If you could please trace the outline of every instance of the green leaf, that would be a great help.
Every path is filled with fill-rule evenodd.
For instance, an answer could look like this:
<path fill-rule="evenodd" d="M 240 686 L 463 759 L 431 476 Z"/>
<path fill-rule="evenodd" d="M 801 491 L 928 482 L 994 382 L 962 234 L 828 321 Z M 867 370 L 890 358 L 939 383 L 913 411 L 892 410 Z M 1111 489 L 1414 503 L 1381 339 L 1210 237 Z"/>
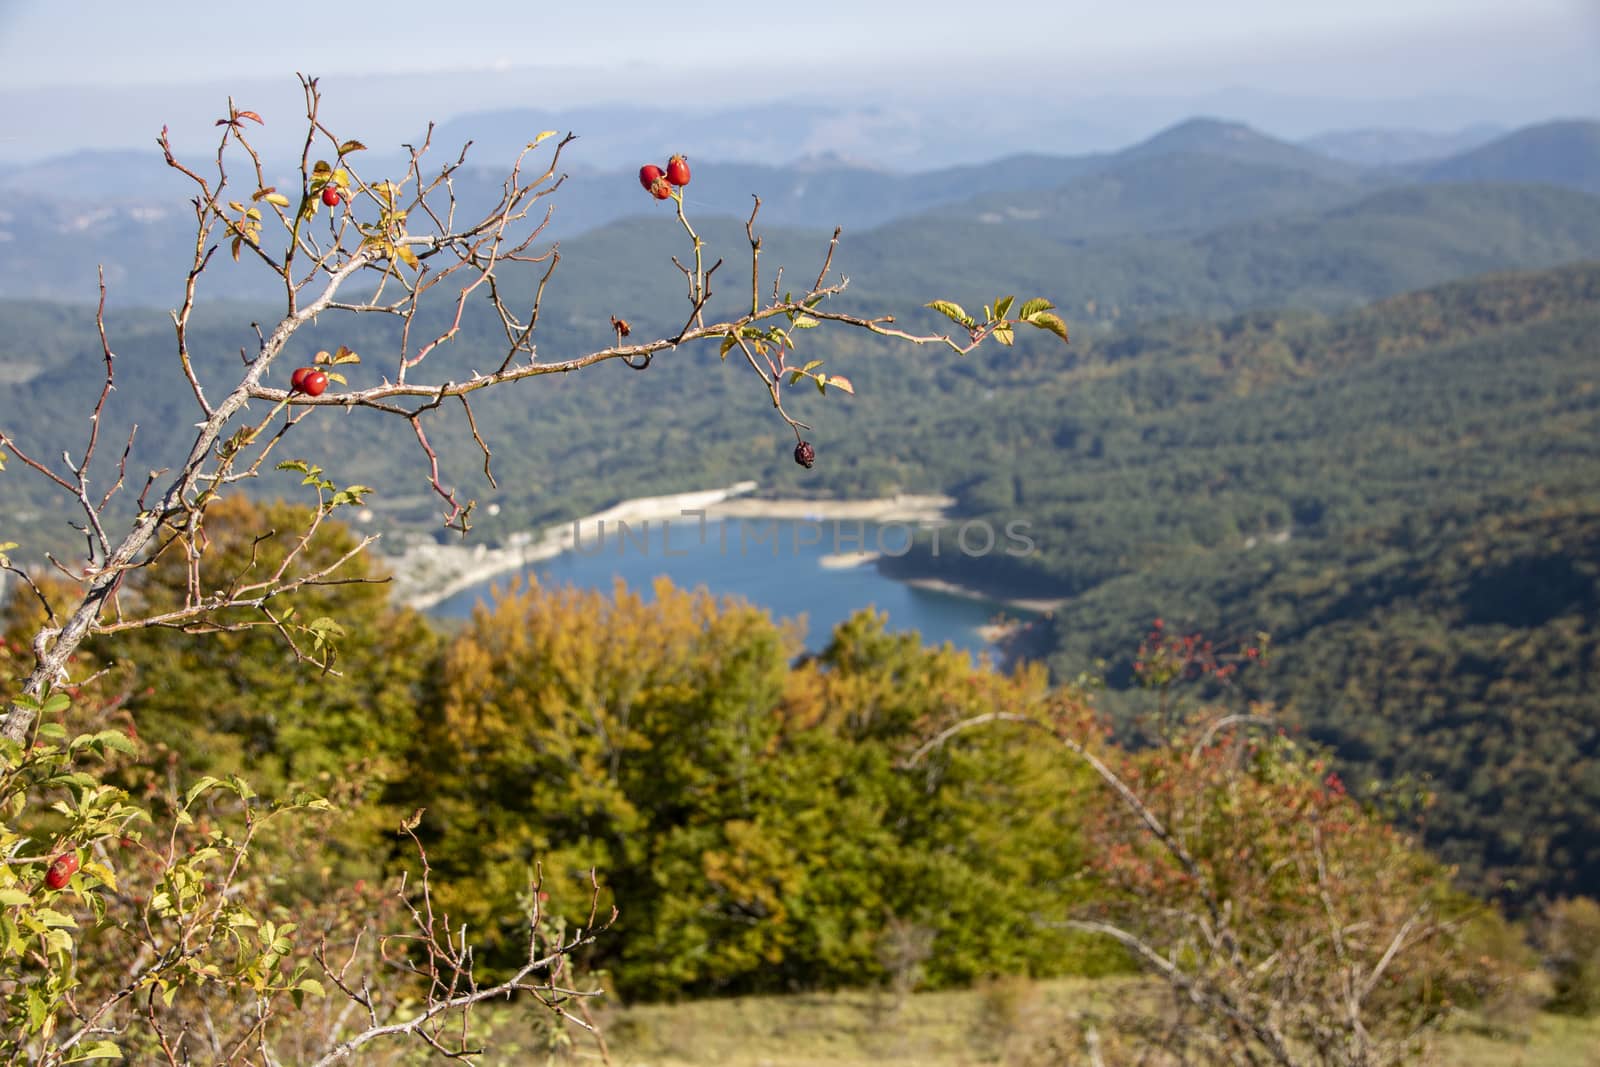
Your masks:
<path fill-rule="evenodd" d="M 828 384 L 835 387 L 848 394 L 854 395 L 854 389 L 852 384 L 849 379 L 842 376 L 833 375 L 828 377 Z"/>
<path fill-rule="evenodd" d="M 185 795 L 185 808 L 190 807 L 202 793 L 220 784 L 222 780 L 210 775 L 205 775 L 190 787 Z"/>
<path fill-rule="evenodd" d="M 544 130 L 539 133 L 533 141 L 529 142 L 528 148 L 534 148 L 545 140 L 556 135 L 558 131 L 552 130 Z"/>
<path fill-rule="evenodd" d="M 0 906 L 16 906 L 28 904 L 32 898 L 27 892 L 13 888 L 0 888 Z"/>
<path fill-rule="evenodd" d="M 364 496 L 374 491 L 365 486 L 355 485 L 339 491 L 331 498 L 330 503 L 333 507 L 364 503 Z"/>
<path fill-rule="evenodd" d="M 939 312 L 959 324 L 969 327 L 975 323 L 960 305 L 949 301 L 937 300 L 928 302 L 925 306 Z"/>
<path fill-rule="evenodd" d="M 813 360 L 806 363 L 802 369 L 802 373 L 813 371 L 816 368 L 823 365 L 824 361 L 822 360 Z"/>
<path fill-rule="evenodd" d="M 63 1062 L 74 1063 L 98 1059 L 122 1059 L 123 1055 L 120 1049 L 112 1042 L 108 1040 L 100 1040 L 79 1047 L 73 1050 L 71 1057 Z"/>
<path fill-rule="evenodd" d="M 799 329 L 808 329 L 817 327 L 820 321 L 813 317 L 805 315 L 800 315 L 792 323 L 793 327 Z"/>
<path fill-rule="evenodd" d="M 997 327 L 993 332 L 992 336 L 1002 345 L 1009 346 L 1013 344 L 1014 337 L 1013 328 L 1009 326 Z"/>
<path fill-rule="evenodd" d="M 133 741 L 120 731 L 113 729 L 106 729 L 95 735 L 94 740 L 105 748 L 125 754 L 132 755 L 137 753 L 137 748 Z"/>
<path fill-rule="evenodd" d="M 338 151 L 341 156 L 354 152 L 365 150 L 366 146 L 357 140 L 352 139 L 346 141 L 339 145 Z"/>
<path fill-rule="evenodd" d="M 1068 331 L 1066 324 L 1058 315 L 1048 311 L 1042 311 L 1025 318 L 1030 324 L 1055 334 L 1064 342 L 1069 342 Z"/>
<path fill-rule="evenodd" d="M 78 925 L 71 916 L 50 908 L 41 908 L 34 912 L 35 917 L 48 928 L 74 928 Z"/>
<path fill-rule="evenodd" d="M 71 700 L 66 694 L 57 692 L 51 695 L 43 704 L 41 710 L 45 715 L 63 711 L 71 706 Z"/>
<path fill-rule="evenodd" d="M 1014 296 L 1006 296 L 996 301 L 994 309 L 994 319 L 1004 319 L 1008 312 L 1014 301 Z"/>
<path fill-rule="evenodd" d="M 1054 306 L 1049 300 L 1042 298 L 1034 298 L 1025 302 L 1020 311 L 1018 317 L 1027 320 L 1039 312 L 1052 310 Z"/>

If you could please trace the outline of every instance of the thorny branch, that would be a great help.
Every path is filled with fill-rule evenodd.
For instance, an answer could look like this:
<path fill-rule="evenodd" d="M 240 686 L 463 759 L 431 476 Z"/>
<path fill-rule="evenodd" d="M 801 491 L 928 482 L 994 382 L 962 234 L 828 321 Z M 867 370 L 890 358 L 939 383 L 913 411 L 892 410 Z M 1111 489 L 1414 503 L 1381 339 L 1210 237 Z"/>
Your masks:
<path fill-rule="evenodd" d="M 356 978 L 349 974 L 359 947 L 359 938 L 342 964 L 331 959 L 325 940 L 313 954 L 326 979 L 364 1013 L 369 1024 L 357 1034 L 335 1041 L 315 1063 L 319 1067 L 344 1060 L 366 1045 L 386 1037 L 415 1035 L 443 1056 L 465 1059 L 484 1051 L 467 1046 L 468 1013 L 474 1005 L 526 993 L 562 1019 L 600 1038 L 591 1021 L 572 1014 L 566 1005 L 581 1006 L 584 1000 L 599 995 L 598 990 L 584 990 L 561 984 L 570 957 L 608 929 L 618 916 L 615 907 L 604 921 L 597 921 L 600 886 L 592 874 L 589 922 L 569 932 L 551 924 L 543 914 L 538 890 L 542 880 L 534 878 L 533 906 L 528 916 L 528 950 L 526 958 L 508 978 L 489 987 L 476 984 L 472 951 L 464 928 L 453 930 L 447 917 L 436 915 L 431 887 L 431 871 L 425 847 L 415 834 L 415 817 L 402 826 L 417 850 L 421 865 L 420 890 L 410 894 L 403 882 L 398 891 L 416 932 L 382 938 L 378 947 L 382 959 L 428 981 L 429 993 L 423 1006 L 403 1018 L 383 1022 L 367 976 Z M 461 1031 L 445 1042 L 443 1020 L 458 1012 Z"/>
<path fill-rule="evenodd" d="M 784 409 L 782 389 L 804 377 L 851 392 L 850 382 L 788 365 L 788 328 L 830 322 L 909 342 L 969 351 L 997 328 L 992 322 L 969 329 L 970 342 L 895 329 L 893 315 L 868 318 L 829 311 L 821 306 L 846 290 L 847 278 L 830 279 L 840 231 L 835 229 L 814 284 L 800 295 L 778 295 L 783 271 L 774 272 L 771 300 L 762 305 L 756 202 L 745 228 L 752 244 L 749 312 L 707 322 L 712 279 L 722 259 L 705 268 L 704 244 L 684 213 L 681 191 L 673 193 L 678 217 L 693 245 L 694 267 L 678 264 L 686 279 L 690 313 L 676 335 L 628 344 L 618 329 L 615 345 L 554 360 L 541 359 L 533 339 L 547 285 L 561 258 L 556 244 L 539 245 L 552 213 L 542 202 L 563 185 L 560 162 L 574 135 L 556 139 L 543 168 L 528 164 L 545 133 L 516 156 L 494 202 L 473 221 L 462 222 L 455 181 L 467 150 L 430 172 L 433 130 L 410 153 L 399 180 L 368 179 L 350 159 L 366 146 L 339 138 L 321 121 L 318 81 L 302 76 L 307 130 L 300 157 L 300 188 L 280 191 L 266 184 L 267 167 L 248 136 L 246 123 L 264 120 L 229 101 L 212 167 L 195 168 L 176 157 L 164 128 L 157 141 L 167 165 L 194 184 L 195 240 L 180 305 L 172 314 L 179 363 L 202 417 L 182 464 L 150 475 L 140 493 L 138 514 L 118 539 L 106 527 L 107 506 L 124 483 L 126 449 L 114 484 L 96 501 L 87 488 L 101 414 L 114 387 L 114 361 L 104 322 L 104 284 L 98 317 L 107 370 L 84 455 L 63 474 L 22 449 L 0 428 L 0 443 L 79 503 L 90 548 L 85 567 L 67 574 L 83 584 L 78 602 L 36 641 L 36 664 L 22 692 L 33 699 L 63 676 L 74 651 L 89 635 L 152 625 L 199 627 L 224 607 L 252 608 L 287 637 L 292 636 L 268 601 L 301 585 L 333 581 L 331 568 L 291 581 L 282 567 L 264 582 L 234 582 L 219 592 L 203 594 L 204 512 L 229 487 L 256 476 L 287 434 L 319 408 L 366 409 L 407 420 L 427 465 L 429 486 L 443 504 L 445 524 L 466 532 L 474 504 L 442 481 L 439 458 L 421 422 L 450 399 L 459 400 L 491 486 L 493 449 L 470 407 L 472 393 L 544 375 L 573 373 L 613 359 L 643 370 L 657 354 L 699 341 L 739 348 L 762 381 L 775 411 L 798 435 L 806 426 Z M 284 313 L 244 357 L 244 371 L 218 399 L 193 358 L 191 324 L 202 278 L 223 242 L 236 260 L 247 254 L 283 283 Z M 313 396 L 267 385 L 269 373 L 291 338 L 325 312 L 397 316 L 402 326 L 392 375 L 377 383 Z M 458 338 L 468 304 L 489 307 L 504 340 L 494 372 L 431 384 L 413 380 L 429 356 Z M 125 614 L 116 594 L 127 574 L 176 549 L 189 565 L 190 592 L 179 611 L 142 617 Z M 509 264 L 542 265 L 528 305 L 517 305 L 501 269 Z M 20 741 L 33 719 L 26 707 L 12 705 L 0 723 L 0 736 Z M 440 328 L 422 328 L 419 313 L 430 291 L 450 302 Z M 237 192 L 227 162 L 234 151 L 248 158 L 247 192 Z M 227 434 L 254 399 L 273 405 L 265 417 Z M 274 222 L 285 240 L 275 250 L 266 226 Z M 359 278 L 374 281 L 369 292 L 352 292 Z M 329 195 L 326 229 L 315 225 Z M 309 530 L 290 557 L 308 544 Z"/>

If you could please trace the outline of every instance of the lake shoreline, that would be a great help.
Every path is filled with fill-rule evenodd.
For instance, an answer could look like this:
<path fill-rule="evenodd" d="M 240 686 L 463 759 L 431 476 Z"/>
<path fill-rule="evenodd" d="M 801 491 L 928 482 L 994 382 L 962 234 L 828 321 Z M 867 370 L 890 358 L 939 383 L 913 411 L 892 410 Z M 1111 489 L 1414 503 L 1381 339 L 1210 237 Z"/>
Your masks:
<path fill-rule="evenodd" d="M 822 524 L 834 523 L 835 553 L 823 557 L 820 564 L 829 571 L 871 566 L 882 572 L 883 553 L 857 541 L 853 552 L 841 548 L 854 540 L 843 533 L 841 525 L 865 524 L 917 526 L 946 521 L 955 499 L 940 494 L 904 494 L 867 500 L 755 498 L 756 483 L 746 481 L 723 488 L 627 499 L 603 510 L 536 531 L 513 534 L 502 547 L 413 541 L 403 554 L 382 559 L 393 575 L 393 596 L 400 603 L 424 613 L 457 594 L 579 548 L 585 552 L 608 537 L 621 539 L 623 523 L 633 537 L 653 538 L 650 524 L 658 523 L 665 539 L 665 524 L 692 526 L 703 521 L 756 519 L 797 524 L 791 535 L 798 540 L 802 524 L 812 524 L 820 541 Z M 1014 610 L 1026 616 L 979 628 L 986 640 L 1000 646 L 1034 618 L 1056 611 L 1066 599 L 1005 597 L 941 578 L 884 576 L 910 588 L 997 605 L 1001 612 Z"/>
<path fill-rule="evenodd" d="M 1035 615 L 1047 615 L 1059 609 L 1067 602 L 1067 598 L 1012 598 L 991 594 L 979 588 L 963 585 L 939 578 L 923 577 L 890 577 L 914 588 L 970 599 L 996 603 Z"/>
<path fill-rule="evenodd" d="M 556 557 L 605 534 L 608 523 L 615 537 L 624 523 L 635 536 L 651 522 L 693 524 L 703 520 L 756 518 L 811 523 L 867 523 L 911 525 L 941 521 L 955 501 L 939 494 L 905 494 L 869 500 L 839 500 L 786 498 L 766 499 L 749 497 L 757 488 L 755 482 L 743 482 L 724 488 L 628 499 L 604 510 L 543 528 L 512 535 L 503 546 L 441 544 L 429 541 L 412 542 L 401 554 L 383 557 L 382 562 L 393 575 L 393 596 L 399 603 L 424 612 L 462 591 Z M 864 564 L 872 560 L 857 557 L 851 564 Z"/>

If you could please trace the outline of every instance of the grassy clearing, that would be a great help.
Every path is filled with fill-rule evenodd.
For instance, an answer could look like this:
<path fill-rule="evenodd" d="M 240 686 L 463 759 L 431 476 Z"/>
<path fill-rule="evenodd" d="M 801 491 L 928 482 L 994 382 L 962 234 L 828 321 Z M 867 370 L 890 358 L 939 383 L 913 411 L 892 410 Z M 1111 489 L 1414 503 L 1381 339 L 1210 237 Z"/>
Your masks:
<path fill-rule="evenodd" d="M 1098 1021 L 1102 1034 L 1115 1007 L 1126 1008 L 1131 998 L 1151 996 L 1153 987 L 1138 979 L 1072 979 L 1042 982 L 1005 978 L 963 991 L 916 994 L 899 1005 L 888 992 L 857 992 L 745 998 L 611 1009 L 601 1015 L 615 1067 L 947 1067 L 996 1064 L 1019 1067 L 1081 1063 L 1085 1029 Z M 1519 1037 L 1491 1036 L 1481 1019 L 1467 1019 L 1440 1039 L 1430 1062 L 1441 1067 L 1600 1067 L 1600 1022 L 1540 1014 L 1519 1028 Z M 513 1036 L 520 1026 L 509 1021 L 493 1028 L 499 1048 L 510 1038 L 519 1049 L 504 1059 L 489 1062 L 543 1063 L 538 1040 Z M 600 1058 L 580 1041 L 572 1060 L 555 1062 L 598 1063 Z"/>
<path fill-rule="evenodd" d="M 1526 1042 L 1493 1038 L 1479 1033 L 1458 1032 L 1447 1035 L 1441 1043 L 1436 1062 L 1451 1067 L 1600 1067 L 1600 1019 L 1576 1019 L 1564 1016 L 1540 1015 L 1529 1026 Z"/>
<path fill-rule="evenodd" d="M 1083 1020 L 1103 1016 L 1113 1002 L 1133 985 L 1126 980 L 1083 980 L 1042 983 L 1003 979 L 972 990 L 917 994 L 900 1003 L 888 992 L 854 992 L 642 1006 L 617 1011 L 608 1022 L 613 1056 L 619 1067 L 685 1067 L 702 1064 L 745 1065 L 767 1067 L 822 1067 L 1034 1062 L 1053 1036 L 1077 1035 Z"/>

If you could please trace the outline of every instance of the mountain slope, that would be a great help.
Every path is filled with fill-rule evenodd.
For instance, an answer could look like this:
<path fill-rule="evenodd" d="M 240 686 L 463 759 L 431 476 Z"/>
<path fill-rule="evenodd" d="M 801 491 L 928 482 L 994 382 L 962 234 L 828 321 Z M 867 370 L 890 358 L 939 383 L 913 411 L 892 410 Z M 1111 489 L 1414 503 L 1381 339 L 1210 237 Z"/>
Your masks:
<path fill-rule="evenodd" d="M 1301 141 L 1301 146 L 1325 156 L 1364 167 L 1388 167 L 1439 159 L 1470 151 L 1509 132 L 1505 127 L 1490 123 L 1477 123 L 1451 133 L 1444 133 L 1412 129 L 1372 128 L 1332 131 Z"/>
<path fill-rule="evenodd" d="M 1543 124 L 1518 130 L 1476 149 L 1421 168 L 1420 177 L 1429 182 L 1506 182 L 1541 183 L 1600 194 L 1600 121 L 1570 120 Z"/>
<path fill-rule="evenodd" d="M 897 221 L 863 236 L 849 247 L 849 270 L 863 279 L 862 292 L 909 300 L 948 289 L 952 275 L 973 295 L 1040 290 L 1053 294 L 1074 319 L 1120 320 L 1178 314 L 1224 315 L 1248 308 L 1295 307 L 1331 312 L 1402 292 L 1490 271 L 1544 268 L 1600 255 L 1600 198 L 1545 186 L 1440 185 L 1391 189 L 1319 213 L 1237 224 L 1190 236 L 1133 235 L 1058 241 L 1029 221 L 984 222 L 933 217 Z"/>
<path fill-rule="evenodd" d="M 1157 156 L 1140 154 L 1104 165 L 1061 186 L 1044 191 L 996 193 L 936 209 L 938 216 L 970 218 L 987 223 L 1015 222 L 1038 234 L 1064 240 L 1125 234 L 1154 234 L 1207 230 L 1231 223 L 1325 209 L 1358 199 L 1367 191 L 1363 186 L 1273 164 L 1254 163 L 1197 151 L 1179 151 Z"/>
<path fill-rule="evenodd" d="M 1235 161 L 1300 171 L 1331 179 L 1351 179 L 1359 173 L 1359 168 L 1311 150 L 1263 134 L 1242 123 L 1212 118 L 1194 118 L 1163 130 L 1147 140 L 1116 153 L 1113 159 L 1118 163 L 1175 153 L 1212 155 Z"/>

